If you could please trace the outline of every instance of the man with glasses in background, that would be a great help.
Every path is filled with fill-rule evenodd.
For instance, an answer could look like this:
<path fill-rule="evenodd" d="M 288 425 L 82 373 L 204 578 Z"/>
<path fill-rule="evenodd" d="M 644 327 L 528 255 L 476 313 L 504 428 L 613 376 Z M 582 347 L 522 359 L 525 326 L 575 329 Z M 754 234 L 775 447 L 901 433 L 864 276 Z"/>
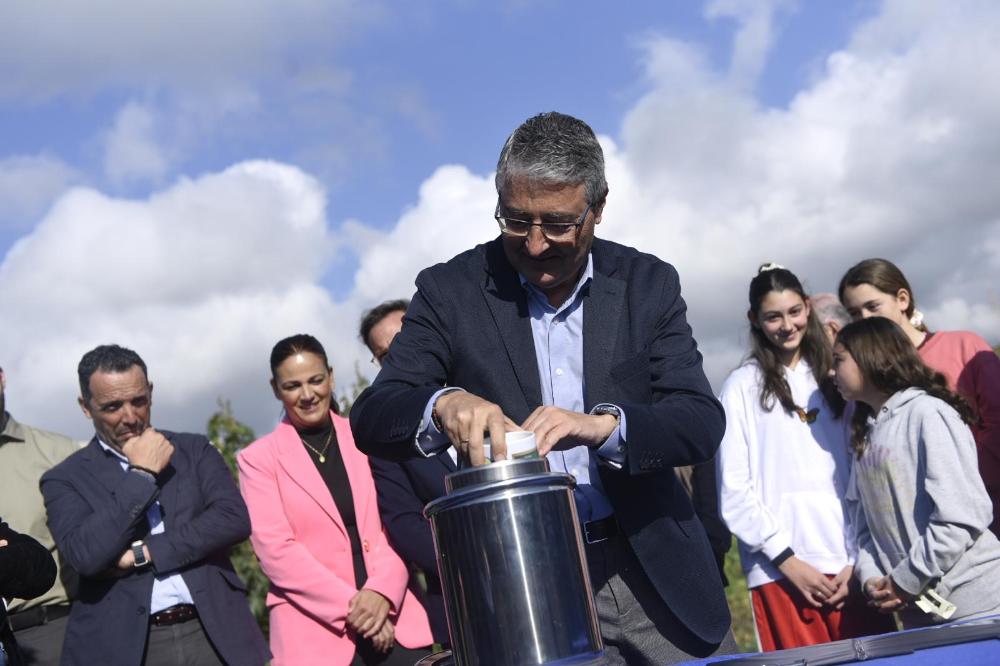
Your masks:
<path fill-rule="evenodd" d="M 380 515 L 392 546 L 411 569 L 415 568 L 423 572 L 423 582 L 413 580 L 410 587 L 427 611 L 435 643 L 447 646 L 450 642 L 430 523 L 423 515 L 424 505 L 445 494 L 444 477 L 457 470 L 457 455 L 452 446 L 430 457 L 412 457 L 402 460 L 391 460 L 371 456 L 370 462 L 377 493 Z M 360 336 L 372 354 L 372 362 L 380 366 L 393 340 L 402 328 L 403 320 L 409 301 L 404 299 L 382 302 L 364 314 L 360 327 Z"/>
<path fill-rule="evenodd" d="M 365 313 L 360 324 L 360 337 L 372 354 L 372 363 L 380 367 L 383 358 L 388 353 L 389 347 L 396 334 L 401 330 L 403 317 L 409 304 L 407 299 L 395 299 L 381 303 Z"/>
<path fill-rule="evenodd" d="M 576 476 L 575 496 L 605 649 L 614 663 L 662 664 L 734 650 L 727 605 L 709 542 L 672 467 L 705 462 L 715 453 L 724 431 L 724 414 L 702 370 L 702 359 L 685 318 L 686 309 L 675 268 L 654 257 L 594 236 L 608 196 L 602 149 L 589 125 L 554 111 L 528 119 L 508 139 L 496 165 L 498 238 L 422 272 L 402 328 L 384 359 L 377 379 L 358 399 L 350 415 L 359 447 L 384 457 L 430 456 L 452 444 L 475 465 L 484 462 L 483 433 L 490 434 L 494 459 L 505 457 L 504 433 L 513 429 L 531 430 L 553 470 Z M 559 584 L 560 571 L 552 570 L 553 584 Z"/>

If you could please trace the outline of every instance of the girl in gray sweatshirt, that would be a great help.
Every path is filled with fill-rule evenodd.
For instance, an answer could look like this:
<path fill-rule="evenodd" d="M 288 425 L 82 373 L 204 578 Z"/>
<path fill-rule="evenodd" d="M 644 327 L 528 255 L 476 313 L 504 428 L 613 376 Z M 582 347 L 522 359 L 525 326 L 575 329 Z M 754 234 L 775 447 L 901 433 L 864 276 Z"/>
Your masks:
<path fill-rule="evenodd" d="M 833 377 L 844 399 L 858 401 L 852 421 L 852 447 L 856 455 L 847 495 L 850 509 L 856 511 L 858 554 L 854 572 L 873 606 L 884 612 L 897 612 L 905 628 L 924 626 L 948 620 L 1000 614 L 1000 543 L 988 528 L 992 520 L 992 505 L 978 472 L 976 446 L 969 425 L 975 417 L 963 399 L 949 392 L 943 376 L 926 367 L 902 330 L 889 319 L 875 317 L 850 323 L 838 335 L 834 350 Z"/>

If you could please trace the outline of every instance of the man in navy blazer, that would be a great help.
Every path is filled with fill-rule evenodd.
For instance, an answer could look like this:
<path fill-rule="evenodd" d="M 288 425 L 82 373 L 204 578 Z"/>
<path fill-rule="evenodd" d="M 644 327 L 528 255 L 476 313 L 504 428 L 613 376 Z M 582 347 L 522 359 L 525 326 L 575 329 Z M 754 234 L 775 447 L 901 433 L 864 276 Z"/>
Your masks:
<path fill-rule="evenodd" d="M 145 362 L 134 352 L 113 344 L 88 351 L 79 364 L 82 410 L 94 423 L 96 434 L 89 444 L 43 475 L 41 483 L 50 528 L 59 551 L 80 575 L 79 593 L 71 608 L 63 652 L 63 665 L 119 664 L 123 665 L 210 664 L 260 665 L 270 657 L 264 638 L 248 607 L 245 586 L 232 567 L 227 550 L 250 535 L 250 521 L 245 505 L 221 455 L 204 436 L 154 430 L 150 425 L 153 385 L 148 381 Z"/>
<path fill-rule="evenodd" d="M 736 649 L 729 632 L 730 616 L 707 537 L 672 469 L 711 459 L 724 433 L 724 414 L 703 372 L 701 357 L 688 325 L 676 270 L 656 257 L 594 237 L 608 193 L 601 148 L 588 125 L 565 114 L 546 113 L 527 120 L 507 139 L 496 168 L 498 238 L 421 272 L 403 327 L 383 361 L 382 372 L 351 408 L 351 422 L 358 445 L 374 455 L 397 459 L 432 455 L 451 443 L 474 464 L 482 462 L 484 431 L 492 436 L 494 459 L 504 455 L 503 432 L 521 428 L 535 432 L 539 450 L 553 469 L 575 474 L 578 484 L 575 494 L 602 633 L 608 654 L 619 664 L 662 664 Z"/>
<path fill-rule="evenodd" d="M 445 493 L 444 477 L 457 470 L 453 452 L 446 450 L 428 458 L 418 457 L 400 461 L 371 457 L 370 463 L 377 493 L 380 515 L 393 548 L 409 566 L 418 568 L 424 573 L 424 586 L 410 585 L 426 610 L 435 642 L 444 645 L 450 645 L 450 640 L 430 523 L 423 515 L 424 505 Z M 373 362 L 380 364 L 400 330 L 409 301 L 404 299 L 394 299 L 379 304 L 363 314 L 359 333 L 362 340 L 371 353 Z"/>

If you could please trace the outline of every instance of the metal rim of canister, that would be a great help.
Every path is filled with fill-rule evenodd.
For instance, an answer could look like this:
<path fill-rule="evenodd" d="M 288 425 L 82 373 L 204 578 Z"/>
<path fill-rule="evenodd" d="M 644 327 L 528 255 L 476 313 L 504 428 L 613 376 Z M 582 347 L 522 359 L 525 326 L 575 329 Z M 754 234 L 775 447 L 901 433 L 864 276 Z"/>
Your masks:
<path fill-rule="evenodd" d="M 571 489 L 576 485 L 575 478 L 570 474 L 546 472 L 515 477 L 462 488 L 432 501 L 424 509 L 424 516 L 429 519 L 436 514 L 459 505 L 466 506 L 501 499 L 509 499 L 518 495 L 528 495 L 553 490 Z"/>

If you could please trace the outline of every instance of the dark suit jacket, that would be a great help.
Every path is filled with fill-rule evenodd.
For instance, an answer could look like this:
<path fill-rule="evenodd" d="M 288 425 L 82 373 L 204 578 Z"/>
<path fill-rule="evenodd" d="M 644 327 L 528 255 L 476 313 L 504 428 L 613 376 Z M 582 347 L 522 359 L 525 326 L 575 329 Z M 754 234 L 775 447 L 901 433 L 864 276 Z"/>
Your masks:
<path fill-rule="evenodd" d="M 251 528 L 247 510 L 224 460 L 204 436 L 161 431 L 176 448 L 171 460 L 155 484 L 135 473 L 123 472 L 117 459 L 103 450 L 96 439 L 42 476 L 41 483 L 50 529 L 60 552 L 80 574 L 79 596 L 72 605 L 63 652 L 63 664 L 141 664 L 148 629 L 149 611 L 154 574 L 179 572 L 190 591 L 208 637 L 227 663 L 241 665 L 264 664 L 270 654 L 247 604 L 246 587 L 235 572 L 228 557 L 228 548 L 248 537 Z M 152 565 L 117 576 L 112 571 L 121 553 L 136 539 L 145 539 L 151 554 Z M 158 498 L 167 530 L 162 534 L 150 535 L 145 509 Z"/>
<path fill-rule="evenodd" d="M 725 430 L 724 414 L 704 374 L 700 356 L 685 317 L 686 308 L 675 269 L 655 257 L 597 238 L 593 245 L 594 276 L 584 300 L 584 400 L 586 410 L 604 401 L 621 406 L 627 419 L 627 462 L 622 470 L 600 465 L 601 479 L 620 525 L 657 591 L 675 614 L 696 635 L 707 642 L 720 643 L 731 619 L 707 537 L 674 473 L 673 466 L 694 464 L 711 459 Z M 513 420 L 521 423 L 541 402 L 540 384 L 525 293 L 497 238 L 421 273 L 401 331 L 394 342 L 374 383 L 358 399 L 351 410 L 351 422 L 358 446 L 371 454 L 399 459 L 415 455 L 413 440 L 426 404 L 435 391 L 445 385 L 460 387 L 495 403 Z"/>
<path fill-rule="evenodd" d="M 445 494 L 444 477 L 458 470 L 447 451 L 428 458 L 416 457 L 400 462 L 371 457 L 370 462 L 377 492 L 380 515 L 392 546 L 404 561 L 421 569 L 426 577 L 426 592 L 418 595 L 427 612 L 435 642 L 450 645 L 448 629 L 432 534 L 429 522 L 422 514 L 427 503 Z"/>

